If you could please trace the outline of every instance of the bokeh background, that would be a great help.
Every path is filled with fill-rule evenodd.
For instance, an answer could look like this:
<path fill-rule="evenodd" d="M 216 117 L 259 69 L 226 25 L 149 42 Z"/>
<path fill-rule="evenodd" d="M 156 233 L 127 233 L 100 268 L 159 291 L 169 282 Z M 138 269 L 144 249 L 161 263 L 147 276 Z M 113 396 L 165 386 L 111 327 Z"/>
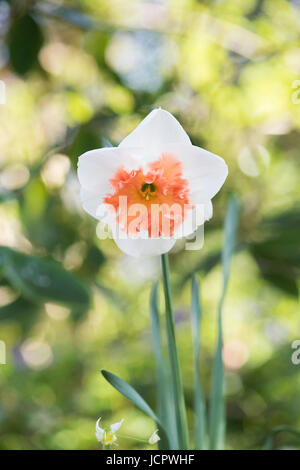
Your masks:
<path fill-rule="evenodd" d="M 300 338 L 298 292 L 300 252 L 300 175 L 299 170 L 300 112 L 300 1 L 279 0 L 155 0 L 0 1 L 0 66 L 1 92 L 0 117 L 0 339 L 6 343 L 6 365 L 0 365 L 0 449 L 98 449 L 93 429 L 99 415 L 107 425 L 124 418 L 123 433 L 147 439 L 155 425 L 105 382 L 99 371 L 104 367 L 130 382 L 155 408 L 155 368 L 152 347 L 149 301 L 151 286 L 160 274 L 159 260 L 138 261 L 121 253 L 111 240 L 100 241 L 96 234 L 97 222 L 81 210 L 76 169 L 78 155 L 89 149 L 118 144 L 153 107 L 160 106 L 176 115 L 195 143 L 223 157 L 229 166 L 229 177 L 214 201 L 214 217 L 206 226 L 203 250 L 187 252 L 179 242 L 170 255 L 178 343 L 191 429 L 193 425 L 192 396 L 193 379 L 190 316 L 190 277 L 195 272 L 200 282 L 203 314 L 201 371 L 207 398 L 215 345 L 217 304 L 221 288 L 220 251 L 222 244 L 222 226 L 230 193 L 238 195 L 242 207 L 237 251 L 233 261 L 231 278 L 224 313 L 224 360 L 226 369 L 228 430 L 227 449 L 260 449 L 268 433 L 278 424 L 300 427 L 300 365 L 291 364 L 292 342 Z M 281 434 L 275 446 L 299 446 L 295 438 Z M 129 439 L 119 439 L 119 449 L 146 448 Z"/>

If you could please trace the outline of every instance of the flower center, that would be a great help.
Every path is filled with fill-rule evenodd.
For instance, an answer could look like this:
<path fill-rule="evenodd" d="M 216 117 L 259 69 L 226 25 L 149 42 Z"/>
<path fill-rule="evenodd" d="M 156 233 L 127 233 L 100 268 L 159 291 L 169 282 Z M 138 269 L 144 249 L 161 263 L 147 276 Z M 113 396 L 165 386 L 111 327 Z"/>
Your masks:
<path fill-rule="evenodd" d="M 117 222 L 127 234 L 134 235 L 146 231 L 150 237 L 172 236 L 182 223 L 186 216 L 187 211 L 193 207 L 189 203 L 189 189 L 187 180 L 182 177 L 182 163 L 172 155 L 162 154 L 158 159 L 148 165 L 148 171 L 144 173 L 142 168 L 134 169 L 129 172 L 123 167 L 119 167 L 110 182 L 113 190 L 113 194 L 107 194 L 104 201 L 115 212 Z"/>
<path fill-rule="evenodd" d="M 109 445 L 113 444 L 116 439 L 115 435 L 114 434 L 111 430 L 110 430 L 106 432 L 105 437 L 105 445 Z"/>
<path fill-rule="evenodd" d="M 155 195 L 157 188 L 153 183 L 143 183 L 141 190 L 142 197 L 146 199 L 146 201 L 149 201 L 151 196 L 155 196 Z"/>

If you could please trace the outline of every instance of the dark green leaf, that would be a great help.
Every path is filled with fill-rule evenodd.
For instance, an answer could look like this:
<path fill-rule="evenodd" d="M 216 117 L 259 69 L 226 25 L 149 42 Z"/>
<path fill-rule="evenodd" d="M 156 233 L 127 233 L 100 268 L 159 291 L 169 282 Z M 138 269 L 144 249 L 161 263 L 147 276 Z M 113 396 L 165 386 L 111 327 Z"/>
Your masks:
<path fill-rule="evenodd" d="M 0 307 L 0 322 L 15 320 L 21 321 L 22 322 L 24 321 L 29 324 L 37 312 L 38 306 L 34 303 L 22 297 L 18 298 L 9 304 Z"/>
<path fill-rule="evenodd" d="M 89 290 L 73 275 L 60 266 L 58 263 L 51 260 L 21 253 L 13 250 L 7 247 L 0 247 L 0 261 L 5 277 L 10 281 L 11 285 L 25 297 L 34 302 L 39 302 L 52 301 L 68 305 L 78 311 L 86 310 L 89 305 Z"/>
<path fill-rule="evenodd" d="M 250 250 L 256 261 L 260 270 L 262 276 L 269 282 L 286 293 L 296 297 L 298 296 L 298 287 L 297 283 L 300 272 L 300 247 L 299 243 L 300 235 L 300 208 L 295 209 L 275 215 L 275 216 L 263 219 L 258 228 L 258 233 L 254 235 L 253 239 L 249 244 Z"/>
<path fill-rule="evenodd" d="M 42 46 L 44 38 L 43 37 L 43 33 L 39 25 L 31 15 L 26 14 L 16 20 L 15 20 L 9 33 L 8 42 L 10 57 L 10 62 L 12 67 L 18 74 L 23 75 L 27 73 L 37 62 L 38 55 L 39 51 Z"/>
<path fill-rule="evenodd" d="M 70 152 L 70 156 L 73 166 L 77 169 L 77 165 L 78 157 L 83 153 L 93 149 L 102 147 L 102 142 L 99 133 L 90 126 L 86 125 L 81 127 L 78 132 L 71 146 Z"/>

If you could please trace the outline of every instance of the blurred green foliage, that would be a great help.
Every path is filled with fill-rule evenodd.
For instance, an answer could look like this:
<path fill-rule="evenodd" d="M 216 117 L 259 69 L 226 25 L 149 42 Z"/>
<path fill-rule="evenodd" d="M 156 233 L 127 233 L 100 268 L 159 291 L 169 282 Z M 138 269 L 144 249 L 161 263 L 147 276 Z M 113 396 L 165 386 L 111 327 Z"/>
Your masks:
<path fill-rule="evenodd" d="M 99 369 L 109 369 L 133 385 L 151 406 L 155 406 L 155 369 L 152 349 L 149 304 L 151 284 L 160 276 L 157 260 L 142 262 L 123 256 L 112 241 L 100 241 L 96 235 L 96 223 L 80 207 L 76 174 L 77 156 L 90 148 L 118 144 L 154 106 L 161 106 L 176 115 L 195 143 L 223 157 L 229 166 L 229 178 L 214 202 L 214 218 L 205 226 L 205 244 L 201 251 L 184 251 L 180 241 L 171 254 L 172 281 L 174 286 L 178 343 L 189 412 L 189 424 L 193 426 L 193 384 L 190 321 L 190 282 L 195 272 L 201 279 L 203 351 L 201 361 L 201 377 L 207 399 L 216 335 L 217 305 L 221 287 L 220 257 L 223 221 L 229 194 L 235 192 L 242 203 L 238 251 L 234 258 L 224 315 L 224 360 L 227 386 L 228 448 L 243 449 L 260 448 L 270 430 L 284 424 L 300 430 L 299 391 L 300 367 L 291 363 L 291 342 L 300 337 L 298 296 L 300 251 L 299 184 L 300 103 L 299 96 L 300 63 L 300 6 L 296 0 L 159 1 L 141 0 L 6 1 L 0 0 L 0 78 L 6 85 L 6 104 L 0 104 L 0 337 L 7 345 L 7 365 L 0 365 L 0 449 L 97 449 L 94 430 L 99 415 L 109 424 L 125 417 L 124 433 L 149 438 L 155 424 L 104 382 Z M 298 446 L 295 436 L 277 433 L 274 446 Z M 120 448 L 138 448 L 131 440 L 119 439 Z"/>

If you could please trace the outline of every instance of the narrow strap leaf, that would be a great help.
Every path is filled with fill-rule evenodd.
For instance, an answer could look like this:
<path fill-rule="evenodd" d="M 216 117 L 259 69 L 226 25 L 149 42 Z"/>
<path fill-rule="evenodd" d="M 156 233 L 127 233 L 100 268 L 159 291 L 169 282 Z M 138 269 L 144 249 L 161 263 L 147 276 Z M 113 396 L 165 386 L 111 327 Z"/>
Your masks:
<path fill-rule="evenodd" d="M 166 317 L 166 325 L 168 341 L 168 346 L 170 365 L 171 380 L 172 386 L 176 422 L 177 440 L 179 448 L 182 450 L 188 449 L 188 431 L 185 406 L 184 395 L 181 376 L 178 356 L 175 335 L 175 329 L 173 315 L 172 300 L 169 271 L 168 253 L 161 255 L 162 273 L 162 277 L 165 297 Z"/>
<path fill-rule="evenodd" d="M 168 374 L 165 361 L 163 357 L 161 328 L 158 307 L 158 286 L 155 282 L 151 294 L 151 309 L 152 331 L 154 352 L 156 364 L 157 386 L 157 413 L 160 420 L 168 431 L 169 438 L 171 446 L 176 445 L 174 441 L 174 428 L 171 415 L 172 411 L 169 397 L 171 392 L 168 379 Z M 161 438 L 158 444 L 160 449 L 167 449 L 168 443 Z"/>
<path fill-rule="evenodd" d="M 122 379 L 116 375 L 106 370 L 100 370 L 103 376 L 114 388 L 127 398 L 136 406 L 142 411 L 153 419 L 158 425 L 164 434 L 164 438 L 168 439 L 166 431 L 164 427 L 159 419 L 148 404 L 134 388 Z"/>
<path fill-rule="evenodd" d="M 203 393 L 200 375 L 200 366 L 199 362 L 200 358 L 200 338 L 201 316 L 201 308 L 200 304 L 198 284 L 195 275 L 192 278 L 192 296 L 191 311 L 192 331 L 194 350 L 194 398 L 195 420 L 195 444 L 196 448 L 202 450 L 206 448 L 206 408 Z"/>
<path fill-rule="evenodd" d="M 273 429 L 268 436 L 266 440 L 264 445 L 263 450 L 272 450 L 274 445 L 274 442 L 276 435 L 282 432 L 285 432 L 293 435 L 299 439 L 300 439 L 300 432 L 291 427 L 287 425 L 282 425 Z"/>
<path fill-rule="evenodd" d="M 229 202 L 225 220 L 224 239 L 222 255 L 222 261 L 223 283 L 222 291 L 218 309 L 218 334 L 216 352 L 214 361 L 210 403 L 210 417 L 209 422 L 210 444 L 210 449 L 223 449 L 225 437 L 225 415 L 224 392 L 224 370 L 222 356 L 223 339 L 222 336 L 222 312 L 229 278 L 230 270 L 231 260 L 236 244 L 236 233 L 238 224 L 239 210 L 239 205 L 237 200 L 233 195 Z"/>

